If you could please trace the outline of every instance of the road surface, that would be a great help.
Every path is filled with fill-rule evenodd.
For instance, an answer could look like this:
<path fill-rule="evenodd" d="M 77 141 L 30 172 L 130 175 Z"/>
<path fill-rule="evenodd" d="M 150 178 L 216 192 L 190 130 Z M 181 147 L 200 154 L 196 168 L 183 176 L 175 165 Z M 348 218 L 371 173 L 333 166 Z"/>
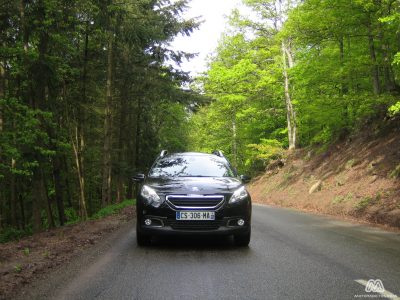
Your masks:
<path fill-rule="evenodd" d="M 63 269 L 56 272 L 21 295 L 21 299 L 189 299 L 351 299 L 374 296 L 379 297 L 385 295 L 393 298 L 400 293 L 400 235 L 378 229 L 336 220 L 331 218 L 307 214 L 288 209 L 253 205 L 253 228 L 251 244 L 248 248 L 236 248 L 230 238 L 172 238 L 156 240 L 152 246 L 144 248 L 137 248 L 133 221 L 94 250 L 84 255 Z M 365 291 L 365 286 L 370 279 L 379 279 L 383 286 L 378 293 Z M 368 289 L 381 287 L 377 280 Z"/>

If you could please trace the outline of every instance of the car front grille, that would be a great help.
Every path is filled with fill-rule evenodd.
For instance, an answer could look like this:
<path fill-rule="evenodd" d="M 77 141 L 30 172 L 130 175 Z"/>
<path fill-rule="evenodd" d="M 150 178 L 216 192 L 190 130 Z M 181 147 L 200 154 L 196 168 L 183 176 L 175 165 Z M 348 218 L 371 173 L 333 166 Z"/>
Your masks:
<path fill-rule="evenodd" d="M 224 195 L 167 195 L 166 198 L 167 202 L 172 208 L 177 209 L 215 209 L 219 207 L 223 204 L 224 199 Z"/>
<path fill-rule="evenodd" d="M 219 228 L 222 224 L 222 221 L 217 220 L 215 221 L 185 221 L 167 220 L 165 223 L 166 226 L 171 226 L 173 229 L 178 230 L 215 230 Z"/>

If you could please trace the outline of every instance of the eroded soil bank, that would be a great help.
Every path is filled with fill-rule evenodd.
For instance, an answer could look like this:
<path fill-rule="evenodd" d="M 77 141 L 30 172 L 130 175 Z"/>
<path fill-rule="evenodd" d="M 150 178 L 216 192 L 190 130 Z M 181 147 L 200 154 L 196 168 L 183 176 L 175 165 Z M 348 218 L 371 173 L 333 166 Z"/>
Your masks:
<path fill-rule="evenodd" d="M 309 150 L 297 150 L 289 154 L 285 162 L 272 164 L 265 173 L 253 180 L 249 187 L 254 202 L 289 207 L 326 214 L 339 216 L 397 228 L 400 228 L 400 131 L 397 129 L 383 137 L 372 138 L 366 137 L 353 138 L 331 146 L 327 151 L 319 154 Z"/>

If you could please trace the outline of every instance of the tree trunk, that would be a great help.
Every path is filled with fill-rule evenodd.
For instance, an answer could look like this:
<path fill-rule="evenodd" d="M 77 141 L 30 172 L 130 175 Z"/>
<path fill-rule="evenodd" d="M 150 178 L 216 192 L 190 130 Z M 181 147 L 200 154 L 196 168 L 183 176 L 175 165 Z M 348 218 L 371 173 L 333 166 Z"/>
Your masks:
<path fill-rule="evenodd" d="M 5 67 L 3 62 L 1 60 L 0 63 L 0 99 L 4 99 L 5 95 Z M 3 117 L 4 119 L 3 112 L 3 108 L 4 107 L 0 106 L 0 132 L 4 131 L 3 130 L 4 122 Z M 0 151 L 1 149 L 1 144 L 0 146 Z M 1 150 L 0 153 L 2 153 Z"/>
<path fill-rule="evenodd" d="M 23 198 L 21 194 L 19 194 L 18 197 L 20 208 L 20 216 L 21 214 L 20 223 L 20 227 L 23 229 L 25 229 L 25 211 Z"/>
<path fill-rule="evenodd" d="M 42 229 L 41 213 L 42 207 L 42 196 L 41 177 L 40 172 L 37 167 L 33 174 L 32 195 L 32 214 L 33 232 L 40 232 Z"/>
<path fill-rule="evenodd" d="M 74 152 L 75 159 L 75 163 L 77 168 L 78 179 L 79 185 L 79 215 L 84 221 L 88 217 L 86 204 L 85 193 L 85 181 L 83 169 L 83 161 L 81 148 L 82 150 L 84 146 L 84 140 L 82 132 L 79 132 L 78 125 L 76 125 L 75 130 L 75 136 L 72 140 L 72 144 Z"/>
<path fill-rule="evenodd" d="M 129 131 L 127 134 L 129 137 L 127 141 L 128 145 L 127 150 L 127 156 L 128 166 L 130 170 L 134 170 L 136 172 L 135 166 L 137 154 L 136 150 L 137 138 L 137 117 L 135 113 L 130 113 L 128 117 Z M 127 198 L 132 199 L 135 197 L 134 192 L 134 182 L 129 175 L 128 181 L 127 192 Z M 136 102 L 134 107 L 131 106 L 130 109 L 136 111 L 139 115 L 139 110 L 136 106 Z M 131 101 L 126 104 L 131 105 L 132 101 Z M 140 100 L 138 100 L 137 105 L 139 105 Z M 134 174 L 128 173 L 132 176 Z"/>
<path fill-rule="evenodd" d="M 372 32 L 371 25 L 369 25 L 368 30 L 368 41 L 370 56 L 372 66 L 371 67 L 371 75 L 372 79 L 373 91 L 375 95 L 379 95 L 380 94 L 380 90 L 379 71 L 376 56 L 375 48 L 374 43 L 374 38 Z"/>
<path fill-rule="evenodd" d="M 343 72 L 344 65 L 345 61 L 344 46 L 344 38 L 342 35 L 339 40 L 340 59 L 341 73 L 341 81 L 342 79 L 341 86 L 341 92 L 342 96 L 348 93 L 348 87 L 346 82 L 346 77 Z"/>
<path fill-rule="evenodd" d="M 54 228 L 55 226 L 55 224 L 51 206 L 51 199 L 48 194 L 48 188 L 47 182 L 45 178 L 43 170 L 41 170 L 41 192 L 43 199 L 46 199 L 46 211 L 48 224 L 49 228 Z"/>
<path fill-rule="evenodd" d="M 52 164 L 53 162 L 53 177 L 54 181 L 55 193 L 56 200 L 59 219 L 60 225 L 63 226 L 66 220 L 65 221 L 64 200 L 63 193 L 64 187 L 62 182 L 61 171 L 61 165 L 60 158 L 58 155 L 53 158 Z"/>
<path fill-rule="evenodd" d="M 295 112 L 292 103 L 290 89 L 290 82 L 288 72 L 288 66 L 289 68 L 293 67 L 293 60 L 290 48 L 286 46 L 285 42 L 282 40 L 281 50 L 282 48 L 283 68 L 284 84 L 285 104 L 286 102 L 287 118 L 288 135 L 289 145 L 289 150 L 292 150 L 296 148 L 296 139 L 297 131 L 296 122 L 295 118 L 296 118 Z"/>
<path fill-rule="evenodd" d="M 104 136 L 103 159 L 102 186 L 102 205 L 105 206 L 111 203 L 111 157 L 112 135 L 112 105 L 113 99 L 112 95 L 113 67 L 113 33 L 109 30 L 108 43 L 107 72 L 106 95 L 105 111 L 104 122 Z"/>
<path fill-rule="evenodd" d="M 12 172 L 11 171 L 10 178 L 10 204 L 11 210 L 11 223 L 13 227 L 17 227 L 17 206 L 16 191 L 16 187 L 15 174 Z M 13 169 L 16 167 L 16 163 L 15 159 L 11 159 L 11 169 Z"/>
<path fill-rule="evenodd" d="M 396 88 L 394 82 L 393 78 L 393 74 L 391 68 L 390 52 L 390 48 L 389 44 L 385 41 L 384 37 L 384 33 L 380 25 L 379 27 L 379 38 L 381 46 L 382 53 L 383 59 L 383 72 L 385 87 L 385 91 L 390 93 L 391 92 L 395 91 Z"/>
<path fill-rule="evenodd" d="M 67 159 L 65 155 L 63 155 L 62 160 L 62 165 L 65 171 L 63 181 L 64 179 L 65 186 L 65 190 L 68 207 L 71 208 L 73 207 L 72 203 L 71 188 L 67 172 L 69 168 L 68 167 Z"/>
<path fill-rule="evenodd" d="M 235 168 L 239 167 L 238 166 L 238 153 L 237 138 L 237 134 L 236 121 L 234 118 L 232 121 L 232 149 L 234 164 Z"/>
<path fill-rule="evenodd" d="M 125 188 L 125 171 L 124 173 L 126 161 L 125 157 L 126 131 L 126 116 L 127 102 L 126 100 L 128 96 L 128 83 L 126 82 L 122 88 L 123 89 L 121 93 L 119 113 L 119 126 L 118 149 L 118 156 L 117 161 L 119 165 L 117 177 L 117 202 L 119 203 L 124 200 L 126 196 L 124 186 Z"/>
<path fill-rule="evenodd" d="M 1 60 L 0 62 L 0 100 L 4 98 L 5 96 L 5 66 L 3 66 L 3 62 Z M 2 228 L 3 212 L 2 208 L 5 204 L 4 185 L 4 180 L 0 180 L 0 229 Z M 0 104 L 0 136 L 3 132 L 4 122 L 3 108 Z M 4 163 L 3 162 L 3 158 L 1 156 L 2 152 L 3 154 L 2 146 L 0 143 L 0 164 Z"/>

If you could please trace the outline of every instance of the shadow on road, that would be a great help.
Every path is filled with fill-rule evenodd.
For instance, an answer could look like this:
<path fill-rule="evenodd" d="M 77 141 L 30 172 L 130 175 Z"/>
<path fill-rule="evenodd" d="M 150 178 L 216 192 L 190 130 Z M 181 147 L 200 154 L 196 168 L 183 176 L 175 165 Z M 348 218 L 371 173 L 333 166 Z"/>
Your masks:
<path fill-rule="evenodd" d="M 239 247 L 234 244 L 232 237 L 228 236 L 170 236 L 166 237 L 157 237 L 152 239 L 151 245 L 146 247 L 148 249 L 166 250 L 203 251 L 229 251 L 244 252 L 249 251 L 249 247 Z"/>

